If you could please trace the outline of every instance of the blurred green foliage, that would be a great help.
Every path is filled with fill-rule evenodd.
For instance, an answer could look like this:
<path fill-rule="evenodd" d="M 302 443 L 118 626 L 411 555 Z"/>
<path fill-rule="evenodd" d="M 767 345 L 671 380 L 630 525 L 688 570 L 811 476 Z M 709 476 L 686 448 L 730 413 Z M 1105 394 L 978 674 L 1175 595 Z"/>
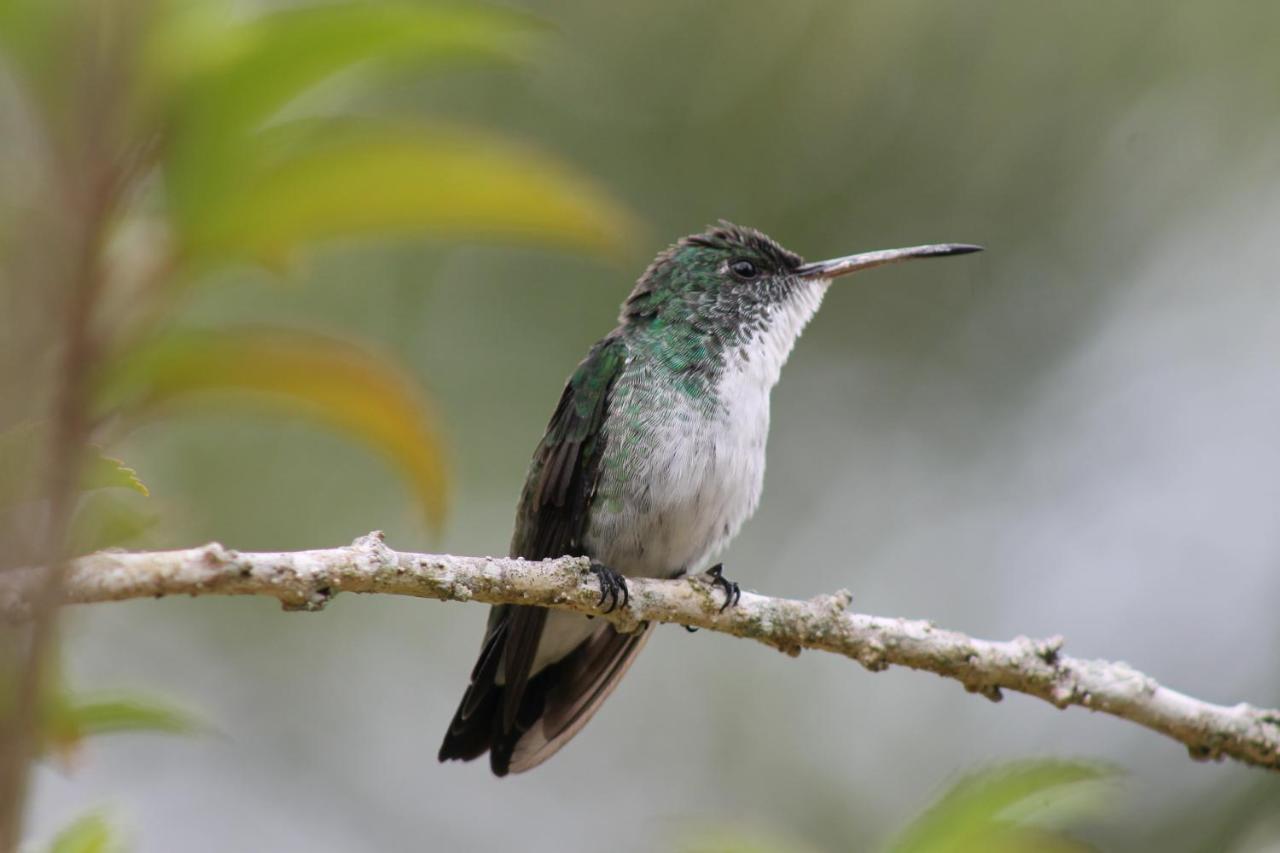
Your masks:
<path fill-rule="evenodd" d="M 434 542 L 406 506 L 399 466 L 370 465 L 369 448 L 296 418 L 243 418 L 270 399 L 276 412 L 313 406 L 262 392 L 191 392 L 101 423 L 100 444 L 138 470 L 156 498 L 113 487 L 84 498 L 84 548 L 136 536 L 166 548 L 214 538 L 242 548 L 315 547 L 384 526 L 397 545 L 484 554 L 502 550 L 527 459 L 567 372 L 610 323 L 633 277 L 665 242 L 722 216 L 760 227 L 810 256 L 935 240 L 975 240 L 991 250 L 965 269 L 901 268 L 833 290 L 777 389 L 764 504 L 726 558 L 757 588 L 797 596 L 847 585 L 868 610 L 920 615 L 986 635 L 1062 631 L 1084 653 L 1126 658 L 1169 683 L 1218 700 L 1275 704 L 1276 454 L 1275 148 L 1280 6 L 1265 3 L 741 2 L 510 0 L 534 15 L 471 5 L 234 2 L 85 4 L 69 23 L 66 2 L 0 1 L 36 23 L 4 26 L 0 169 L 0 349 L 17 368 L 0 393 L 0 427 L 41 417 L 50 326 L 28 300 L 54 292 L 80 241 L 56 211 L 77 203 L 94 147 L 148 135 L 139 179 L 101 254 L 110 276 L 101 320 L 130 359 L 187 334 L 222 336 L 266 327 L 366 341 L 429 394 L 435 432 L 449 436 L 451 524 Z M 1277 838 L 1275 781 L 1238 767 L 1189 765 L 1182 752 L 1131 726 L 1012 701 L 997 708 L 913 675 L 866 678 L 818 655 L 785 661 L 718 637 L 657 636 L 620 695 L 573 747 L 533 778 L 497 788 L 476 768 L 434 768 L 430 742 L 451 713 L 483 612 L 361 598 L 301 620 L 249 601 L 149 602 L 76 611 L 86 641 L 67 644 L 77 684 L 143 684 L 192 698 L 235 737 L 103 743 L 70 782 L 55 775 L 37 798 L 43 837 L 86 804 L 113 797 L 142 819 L 144 849 L 181 849 L 193 834 L 284 850 L 406 849 L 428 834 L 440 849 L 599 850 L 604 838 L 635 851 L 659 848 L 668 821 L 710 816 L 735 828 L 729 841 L 816 850 L 877 849 L 946 778 L 1016 754 L 1085 754 L 1122 762 L 1135 777 L 1129 802 L 1086 836 L 1113 850 L 1260 851 Z M 527 241 L 526 229 L 428 241 L 383 240 L 342 217 L 345 189 L 325 197 L 327 237 L 299 245 L 298 224 L 259 244 L 223 215 L 202 225 L 193 198 L 241 209 L 258 188 L 214 175 L 239 163 L 261 180 L 285 182 L 318 149 L 360 142 L 381 129 L 417 140 L 481 139 L 512 156 L 547 161 L 514 137 L 603 179 L 649 226 L 625 266 L 519 248 L 457 246 L 470 240 Z M 173 99 L 226 77 L 247 114 L 207 139 L 207 163 L 175 153 L 208 121 Z M 149 111 L 116 109 L 105 58 L 122 52 L 156 71 Z M 316 64 L 274 67 L 274 23 L 313 14 L 325 36 L 289 36 Z M 438 28 L 461 46 L 421 55 L 410 19 L 474 20 Z M 243 805 L 241 826 L 218 824 L 209 801 Z"/>
<path fill-rule="evenodd" d="M 186 330 L 154 339 L 117 360 L 100 384 L 99 404 L 105 412 L 129 411 L 152 414 L 176 403 L 193 400 L 213 406 L 212 392 L 241 392 L 267 403 L 338 427 L 384 453 L 413 485 L 432 519 L 440 519 L 444 514 L 445 480 L 442 446 L 422 392 L 387 359 L 343 340 L 286 329 L 265 327 L 222 332 Z"/>
<path fill-rule="evenodd" d="M 226 269 L 253 263 L 284 273 L 302 251 L 326 241 L 417 237 L 497 239 L 616 253 L 626 242 L 633 218 L 603 190 L 556 158 L 474 128 L 433 124 L 399 115 L 364 115 L 357 99 L 325 98 L 322 84 L 345 72 L 369 82 L 412 70 L 518 60 L 542 28 L 526 16 L 503 10 L 430 3 L 325 2 L 251 12 L 212 0 L 6 0 L 0 7 L 0 61 L 14 86 L 0 124 L 17 145 L 0 154 L 4 168 L 38 177 L 3 189 L 0 200 L 2 339 L 0 347 L 0 564 L 56 563 L 62 556 L 139 541 L 159 515 L 104 489 L 149 493 L 135 471 L 89 442 L 108 443 L 194 399 L 215 412 L 245 405 L 329 425 L 383 454 L 416 494 L 423 518 L 438 530 L 446 513 L 448 455 L 427 395 L 392 358 L 352 339 L 264 325 L 198 326 L 182 322 L 184 301 Z M 38 713 L 42 752 L 67 753 L 88 736 L 121 731 L 190 732 L 193 720 L 171 707 L 130 695 L 94 699 L 71 694 L 54 676 L 61 667 L 45 646 L 22 638 L 22 627 L 0 628 L 0 755 L 19 755 L 26 736 L 12 685 L 22 682 Z M 106 850 L 110 839 L 100 818 L 77 822 L 54 843 L 55 850 Z M 57 517 L 69 484 L 58 472 L 79 463 L 80 501 L 65 520 Z M 21 796 L 7 781 L 0 791 L 6 805 Z M 11 674 L 45 671 L 47 683 Z M 45 527 L 66 535 L 52 546 Z"/>
<path fill-rule="evenodd" d="M 930 808 L 911 822 L 887 848 L 892 853 L 1085 853 L 1096 848 L 1071 838 L 1062 828 L 1074 820 L 1103 814 L 1106 803 L 1100 795 L 1100 786 L 1115 776 L 1115 771 L 1099 765 L 1049 760 L 1008 763 L 977 771 L 960 780 Z M 741 826 L 711 828 L 687 835 L 677 846 L 679 853 L 813 853 L 817 848 L 797 840 L 771 836 L 752 825 L 745 815 Z"/>
<path fill-rule="evenodd" d="M 86 695 L 60 693 L 51 700 L 44 710 L 46 751 L 61 755 L 73 753 L 85 738 L 104 734 L 149 732 L 172 734 L 193 734 L 208 729 L 194 715 L 163 700 L 130 694 Z"/>
<path fill-rule="evenodd" d="M 74 512 L 68 533 L 67 551 L 72 554 L 83 554 L 128 543 L 144 546 L 148 541 L 148 534 L 161 522 L 160 513 L 154 504 L 143 501 L 135 495 L 128 495 L 115 492 L 103 491 L 83 495 Z"/>
<path fill-rule="evenodd" d="M 464 63 L 519 60 L 542 27 L 526 16 L 503 10 L 428 3 L 350 2 L 311 4 L 248 15 L 218 2 L 122 0 L 86 6 L 73 0 L 9 0 L 0 11 L 0 45 L 21 79 L 30 132 L 57 180 L 88 182 L 71 190 L 69 208 L 48 211 L 73 233 L 87 229 L 90 274 L 100 317 L 95 373 L 110 389 L 96 395 L 95 417 L 115 436 L 176 398 L 231 390 L 276 399 L 276 409 L 334 424 L 386 454 L 415 490 L 428 519 L 438 527 L 446 507 L 445 451 L 425 397 L 387 358 L 356 344 L 285 329 L 181 330 L 181 291 L 229 264 L 252 261 L 283 271 L 298 251 L 326 240 L 404 236 L 474 237 L 543 242 L 596 251 L 618 251 L 635 223 L 605 192 L 556 159 L 471 128 L 362 114 L 355 102 L 329 100 L 319 111 L 296 105 L 333 77 L 355 69 L 369 76 Z M 26 456 L 32 470 L 6 470 L 6 487 L 37 478 L 43 446 Z M 25 247 L 32 254 L 62 251 L 48 234 Z M 23 286 L 12 270 L 6 284 Z"/>
<path fill-rule="evenodd" d="M 1017 763 L 976 772 L 959 782 L 929 810 L 911 825 L 891 847 L 893 853 L 1066 853 L 1095 849 L 1035 823 L 1048 819 L 1065 820 L 1070 809 L 1081 807 L 1079 786 L 1099 783 L 1114 775 L 1114 771 L 1099 765 L 1049 760 Z M 1095 796 L 1093 804 L 1096 810 L 1099 801 Z"/>
<path fill-rule="evenodd" d="M 190 207 L 199 213 L 187 225 L 187 248 L 195 258 L 242 255 L 274 267 L 285 266 L 296 248 L 325 238 L 424 233 L 464 237 L 489 235 L 538 240 L 616 252 L 626 242 L 624 219 L 601 194 L 551 160 L 474 131 L 419 124 L 363 121 L 307 120 L 265 130 L 252 146 L 257 162 L 237 165 L 238 187 L 223 187 L 210 198 L 201 198 Z"/>
<path fill-rule="evenodd" d="M 40 490 L 45 484 L 41 478 L 44 447 L 48 429 L 48 424 L 30 422 L 17 425 L 0 433 L 0 511 L 41 498 Z M 103 454 L 98 447 L 86 455 L 79 487 L 86 492 L 107 488 L 126 488 L 144 496 L 150 493 L 135 471 L 120 460 Z"/>
<path fill-rule="evenodd" d="M 84 815 L 71 823 L 56 836 L 48 848 L 50 853 L 122 853 L 126 848 L 119 840 L 109 821 L 104 814 L 94 812 Z"/>
<path fill-rule="evenodd" d="M 1046 760 L 1011 763 L 977 771 L 954 785 L 935 805 L 913 821 L 889 848 L 890 853 L 1088 853 L 1096 848 L 1070 838 L 1060 827 L 1075 818 L 1102 813 L 1104 806 L 1097 787 L 1114 776 L 1114 771 L 1095 765 Z M 797 840 L 778 837 L 758 828 L 744 815 L 742 825 L 710 827 L 687 833 L 672 848 L 679 853 L 818 853 L 818 848 Z M 110 837 L 110 827 L 96 814 L 76 822 L 63 833 L 92 830 L 106 839 Z M 83 821 L 90 821 L 92 826 L 76 830 Z M 178 718 L 179 731 L 186 722 Z M 1092 796 L 1082 800 L 1082 792 Z"/>

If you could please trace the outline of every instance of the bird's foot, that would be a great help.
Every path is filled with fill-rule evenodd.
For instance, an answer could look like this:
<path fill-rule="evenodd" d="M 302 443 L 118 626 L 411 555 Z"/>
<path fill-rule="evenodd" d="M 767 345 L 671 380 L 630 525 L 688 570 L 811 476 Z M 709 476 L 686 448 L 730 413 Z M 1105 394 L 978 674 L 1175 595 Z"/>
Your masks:
<path fill-rule="evenodd" d="M 682 627 L 689 633 L 694 633 L 698 632 L 699 628 L 694 626 L 682 625 Z"/>
<path fill-rule="evenodd" d="M 728 608 L 737 604 L 740 598 L 741 591 L 738 583 L 726 579 L 722 574 L 723 564 L 718 563 L 706 572 L 713 585 L 723 589 L 725 596 L 725 601 L 719 612 L 723 612 Z"/>
<path fill-rule="evenodd" d="M 620 605 L 624 607 L 629 603 L 629 590 L 624 576 L 602 564 L 593 561 L 590 568 L 591 572 L 596 575 L 600 583 L 601 593 L 598 604 L 604 604 L 607 599 L 611 602 L 604 612 L 608 613 L 613 611 Z"/>

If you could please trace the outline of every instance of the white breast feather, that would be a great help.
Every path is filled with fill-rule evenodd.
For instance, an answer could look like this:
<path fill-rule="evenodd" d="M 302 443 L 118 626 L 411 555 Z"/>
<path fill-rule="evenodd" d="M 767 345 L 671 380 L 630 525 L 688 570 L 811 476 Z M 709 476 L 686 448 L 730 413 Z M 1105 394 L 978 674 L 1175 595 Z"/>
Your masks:
<path fill-rule="evenodd" d="M 649 451 L 628 462 L 621 484 L 624 497 L 612 511 L 596 507 L 586 543 L 598 560 L 625 574 L 662 577 L 704 570 L 756 510 L 762 490 L 770 415 L 770 393 L 801 331 L 819 307 L 827 285 L 821 281 L 799 288 L 790 300 L 773 309 L 778 312 L 754 341 L 726 353 L 725 367 L 711 403 L 674 392 L 667 406 L 651 406 L 647 419 L 626 426 L 648 433 L 642 443 Z M 647 379 L 639 370 L 625 387 L 614 392 L 625 398 Z M 626 400 L 615 398 L 615 405 L 626 406 Z"/>
<path fill-rule="evenodd" d="M 799 289 L 754 341 L 741 350 L 728 352 L 715 401 L 695 400 L 673 389 L 661 405 L 649 400 L 637 409 L 646 414 L 628 422 L 613 416 L 605 430 L 608 441 L 644 448 L 628 457 L 620 472 L 603 471 L 597 494 L 618 495 L 615 501 L 596 500 L 584 542 L 594 559 L 623 574 L 641 577 L 671 577 L 705 570 L 756 509 L 762 491 L 770 413 L 770 393 L 801 331 L 820 305 L 829 282 L 815 282 Z M 562 657 L 595 630 L 595 623 L 570 613 L 551 612 L 533 663 L 533 672 Z M 651 372 L 655 369 L 632 356 L 613 391 L 612 412 L 627 411 L 634 395 L 650 395 L 663 382 Z"/>

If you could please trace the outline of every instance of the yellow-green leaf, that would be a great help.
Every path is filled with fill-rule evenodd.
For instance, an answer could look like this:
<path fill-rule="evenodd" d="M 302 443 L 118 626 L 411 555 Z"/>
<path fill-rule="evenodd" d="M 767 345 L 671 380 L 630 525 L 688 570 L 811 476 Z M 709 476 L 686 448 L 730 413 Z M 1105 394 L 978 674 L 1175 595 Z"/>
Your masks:
<path fill-rule="evenodd" d="M 157 28 L 156 67 L 177 81 L 174 105 L 185 113 L 203 115 L 209 127 L 231 132 L 255 126 L 309 88 L 354 65 L 370 61 L 404 60 L 419 64 L 457 59 L 513 60 L 526 54 L 538 27 L 530 17 L 507 10 L 471 5 L 394 2 L 329 2 L 278 11 L 246 19 L 224 14 L 221 27 L 208 12 L 196 16 L 190 9 L 179 9 L 178 26 Z"/>
<path fill-rule="evenodd" d="M 83 497 L 73 517 L 68 534 L 68 554 L 81 555 L 112 547 L 139 546 L 144 535 L 160 520 L 157 514 L 143 511 L 119 494 L 104 491 L 90 494 Z"/>
<path fill-rule="evenodd" d="M 152 732 L 174 734 L 189 734 L 207 727 L 189 712 L 154 698 L 129 695 L 120 695 L 89 697 L 64 695 L 57 698 L 46 712 L 44 724 L 46 739 L 51 747 L 61 751 L 74 746 L 87 737 L 105 734 L 132 732 Z"/>
<path fill-rule="evenodd" d="M 263 135 L 257 149 L 260 164 L 238 175 L 234 185 L 188 224 L 187 250 L 199 258 L 238 256 L 277 265 L 304 244 L 336 238 L 411 235 L 515 239 L 610 251 L 620 251 L 636 228 L 630 216 L 594 184 L 552 158 L 468 129 L 384 123 L 318 121 L 293 123 Z"/>
<path fill-rule="evenodd" d="M 236 394 L 239 401 L 264 404 L 335 426 L 382 452 L 398 472 L 407 477 L 429 520 L 438 527 L 445 509 L 446 477 L 441 440 L 425 397 L 416 384 L 388 359 L 352 343 L 320 335 L 280 329 L 256 328 L 236 331 L 174 333 L 143 346 L 117 360 L 111 373 L 101 383 L 100 404 L 110 410 L 155 411 L 172 404 L 188 402 L 221 392 Z"/>
<path fill-rule="evenodd" d="M 191 218 L 233 176 L 234 160 L 254 147 L 246 134 L 304 92 L 336 74 L 358 64 L 398 62 L 419 64 L 461 59 L 512 60 L 525 54 L 538 27 L 530 17 L 510 11 L 473 5 L 390 2 L 335 2 L 292 8 L 246 19 L 232 14 L 222 3 L 179 4 L 151 41 L 152 80 L 171 81 L 157 97 L 170 104 L 169 187 L 183 220 Z"/>
<path fill-rule="evenodd" d="M 109 823 L 103 815 L 95 812 L 82 816 L 59 832 L 50 845 L 50 853 L 113 853 L 122 849 Z"/>
<path fill-rule="evenodd" d="M 91 447 L 92 454 L 86 463 L 82 478 L 81 489 L 88 490 L 107 488 L 126 488 L 145 496 L 149 496 L 149 490 L 139 479 L 136 471 L 119 459 L 103 455 L 99 449 Z"/>
<path fill-rule="evenodd" d="M 1091 849 L 1064 835 L 1050 832 L 1026 823 L 1027 812 L 1051 809 L 1065 801 L 1078 786 L 1087 783 L 1097 783 L 1113 776 L 1114 771 L 1096 764 L 1048 760 L 1017 763 L 979 772 L 960 781 L 936 804 L 910 826 L 891 849 L 897 853 L 1060 853 Z"/>

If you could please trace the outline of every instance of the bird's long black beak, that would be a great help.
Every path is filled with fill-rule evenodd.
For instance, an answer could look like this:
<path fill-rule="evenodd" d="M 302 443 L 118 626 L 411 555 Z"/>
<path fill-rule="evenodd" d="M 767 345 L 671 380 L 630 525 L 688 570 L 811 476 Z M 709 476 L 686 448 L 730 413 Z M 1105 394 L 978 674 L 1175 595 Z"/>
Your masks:
<path fill-rule="evenodd" d="M 971 244 L 947 243 L 866 252 L 802 265 L 794 273 L 801 278 L 818 279 L 829 279 L 863 270 L 913 259 L 967 254 L 982 251 L 983 247 Z"/>

